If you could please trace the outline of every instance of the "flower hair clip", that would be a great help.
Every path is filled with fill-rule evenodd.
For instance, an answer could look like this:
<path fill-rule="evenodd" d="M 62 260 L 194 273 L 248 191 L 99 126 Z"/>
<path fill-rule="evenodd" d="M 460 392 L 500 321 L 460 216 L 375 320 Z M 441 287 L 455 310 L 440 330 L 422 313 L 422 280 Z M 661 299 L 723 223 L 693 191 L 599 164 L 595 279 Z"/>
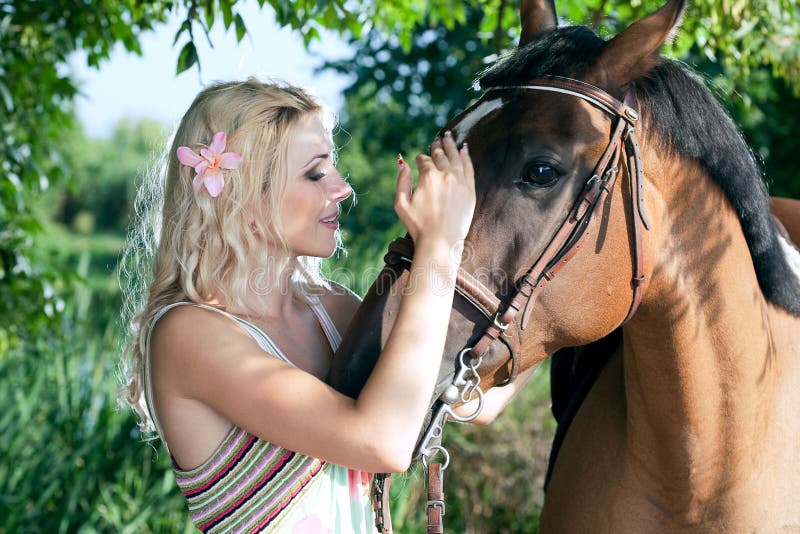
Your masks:
<path fill-rule="evenodd" d="M 193 187 L 197 191 L 204 187 L 212 197 L 218 197 L 224 186 L 223 170 L 237 169 L 241 161 L 241 156 L 234 152 L 224 152 L 226 145 L 226 136 L 225 132 L 220 131 L 215 133 L 209 146 L 200 150 L 200 154 L 196 153 L 188 147 L 180 146 L 177 150 L 177 157 L 181 164 L 193 167 L 196 173 L 193 179 Z"/>

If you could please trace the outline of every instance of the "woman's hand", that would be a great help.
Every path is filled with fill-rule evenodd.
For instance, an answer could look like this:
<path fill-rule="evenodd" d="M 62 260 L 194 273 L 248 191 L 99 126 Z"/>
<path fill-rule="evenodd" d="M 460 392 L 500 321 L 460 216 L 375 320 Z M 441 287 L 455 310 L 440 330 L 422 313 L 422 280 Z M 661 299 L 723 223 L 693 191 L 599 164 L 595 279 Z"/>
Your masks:
<path fill-rule="evenodd" d="M 395 209 L 416 244 L 426 240 L 441 243 L 449 247 L 463 240 L 468 232 L 474 210 L 475 202 L 474 172 L 466 143 L 459 151 L 451 134 L 448 130 L 444 136 L 436 139 L 431 146 L 431 156 L 419 155 L 416 159 L 419 177 L 416 189 L 412 193 L 412 173 L 408 165 L 400 159 L 398 180 L 395 201 Z"/>

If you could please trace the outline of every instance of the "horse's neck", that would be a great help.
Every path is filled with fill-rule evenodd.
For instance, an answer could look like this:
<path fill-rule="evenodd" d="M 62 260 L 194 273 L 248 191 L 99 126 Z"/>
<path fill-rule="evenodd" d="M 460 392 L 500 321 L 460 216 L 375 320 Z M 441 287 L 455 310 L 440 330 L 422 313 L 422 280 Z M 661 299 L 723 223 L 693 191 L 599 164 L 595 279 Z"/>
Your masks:
<path fill-rule="evenodd" d="M 775 346 L 776 322 L 792 319 L 779 316 L 761 294 L 744 237 L 735 214 L 716 185 L 700 179 L 689 199 L 668 201 L 652 277 L 642 305 L 625 330 L 624 370 L 627 408 L 627 441 L 634 458 L 643 463 L 647 476 L 676 495 L 692 495 L 695 499 L 712 498 L 735 486 L 740 478 L 752 472 L 759 455 L 753 453 L 773 424 L 783 361 Z M 697 187 L 709 189 L 698 195 Z"/>

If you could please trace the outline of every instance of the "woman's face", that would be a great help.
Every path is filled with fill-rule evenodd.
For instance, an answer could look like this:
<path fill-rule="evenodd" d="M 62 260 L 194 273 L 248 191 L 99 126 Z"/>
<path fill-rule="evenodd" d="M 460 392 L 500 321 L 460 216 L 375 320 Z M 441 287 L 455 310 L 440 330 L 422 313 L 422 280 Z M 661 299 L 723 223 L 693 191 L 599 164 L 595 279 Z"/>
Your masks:
<path fill-rule="evenodd" d="M 308 113 L 299 123 L 289 141 L 288 154 L 288 165 L 289 179 L 281 208 L 281 219 L 285 237 L 293 254 L 299 256 L 330 257 L 336 249 L 335 232 L 339 229 L 338 217 L 340 212 L 339 203 L 352 193 L 352 189 L 343 179 L 333 164 L 331 140 L 318 114 Z"/>

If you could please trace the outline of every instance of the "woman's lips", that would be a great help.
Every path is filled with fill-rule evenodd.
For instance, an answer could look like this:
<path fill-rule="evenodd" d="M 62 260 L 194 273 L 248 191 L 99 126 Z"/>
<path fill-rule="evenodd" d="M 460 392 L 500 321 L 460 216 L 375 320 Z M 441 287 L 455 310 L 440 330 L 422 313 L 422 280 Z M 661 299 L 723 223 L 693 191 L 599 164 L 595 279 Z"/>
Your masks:
<path fill-rule="evenodd" d="M 320 220 L 320 224 L 330 229 L 335 230 L 339 228 L 339 223 L 337 219 L 338 217 L 338 212 L 330 217 Z"/>

